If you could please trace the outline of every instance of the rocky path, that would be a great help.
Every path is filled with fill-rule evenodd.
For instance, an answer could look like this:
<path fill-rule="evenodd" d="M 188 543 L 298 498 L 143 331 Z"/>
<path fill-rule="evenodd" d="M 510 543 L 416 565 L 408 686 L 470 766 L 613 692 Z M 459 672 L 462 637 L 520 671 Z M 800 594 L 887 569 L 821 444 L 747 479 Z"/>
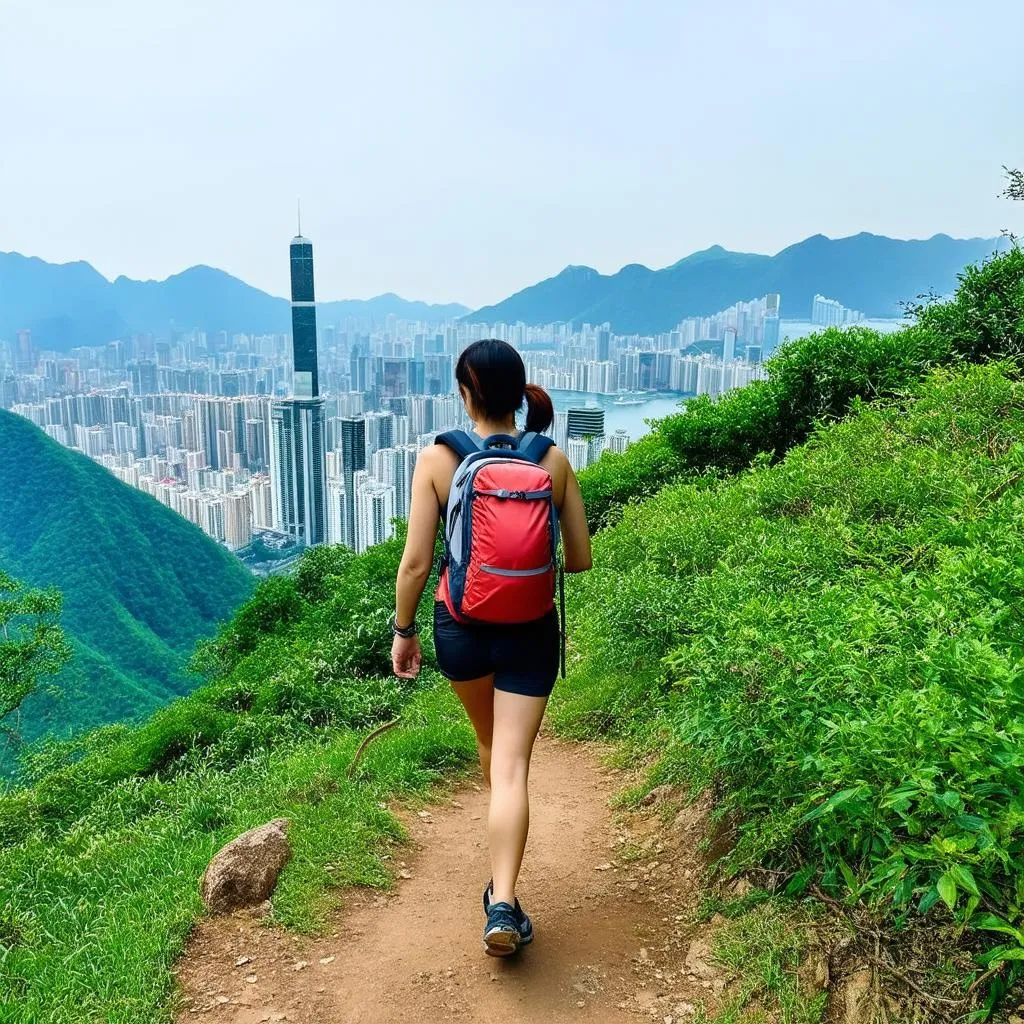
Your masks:
<path fill-rule="evenodd" d="M 242 917 L 210 918 L 199 926 L 178 970 L 184 998 L 178 1021 L 299 1022 L 307 1024 L 382 1024 L 393 1021 L 524 1024 L 635 1021 L 640 1017 L 685 1024 L 701 999 L 713 1002 L 723 983 L 701 956 L 701 939 L 689 922 L 697 899 L 694 812 L 684 811 L 670 833 L 678 847 L 667 850 L 652 812 L 615 819 L 608 802 L 625 779 L 602 766 L 593 749 L 542 737 L 538 743 L 531 779 L 532 827 L 519 893 L 535 923 L 536 941 L 514 960 L 496 960 L 483 955 L 481 890 L 489 874 L 484 827 L 488 794 L 472 781 L 423 815 L 406 815 L 413 841 L 393 894 L 351 894 L 323 938 L 298 937 Z"/>

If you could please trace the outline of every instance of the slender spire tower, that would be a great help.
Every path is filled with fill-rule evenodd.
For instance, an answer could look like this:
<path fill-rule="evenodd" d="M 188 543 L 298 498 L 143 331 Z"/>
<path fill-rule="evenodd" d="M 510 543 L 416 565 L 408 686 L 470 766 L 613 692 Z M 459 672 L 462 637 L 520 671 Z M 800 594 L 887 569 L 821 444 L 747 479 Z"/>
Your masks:
<path fill-rule="evenodd" d="M 296 398 L 318 398 L 317 336 L 312 242 L 301 235 L 301 210 L 299 210 L 299 234 L 292 239 L 290 246 L 292 329 L 294 362 L 293 393 Z"/>
<path fill-rule="evenodd" d="M 319 392 L 317 353 L 317 339 L 312 242 L 301 235 L 301 212 L 299 208 L 299 233 L 290 243 L 293 373 L 292 397 L 274 402 L 271 409 L 272 429 L 271 476 L 274 526 L 303 545 L 310 546 L 326 542 L 325 403 Z"/>

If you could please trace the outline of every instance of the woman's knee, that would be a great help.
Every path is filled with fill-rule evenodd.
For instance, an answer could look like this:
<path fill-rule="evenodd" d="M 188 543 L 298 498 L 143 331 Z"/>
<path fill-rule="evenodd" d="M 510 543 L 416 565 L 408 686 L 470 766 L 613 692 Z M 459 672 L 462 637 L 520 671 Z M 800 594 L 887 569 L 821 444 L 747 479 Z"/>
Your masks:
<path fill-rule="evenodd" d="M 525 785 L 529 772 L 529 757 L 517 752 L 503 750 L 497 745 L 491 752 L 490 767 L 491 782 L 492 788 L 499 786 L 516 786 Z"/>

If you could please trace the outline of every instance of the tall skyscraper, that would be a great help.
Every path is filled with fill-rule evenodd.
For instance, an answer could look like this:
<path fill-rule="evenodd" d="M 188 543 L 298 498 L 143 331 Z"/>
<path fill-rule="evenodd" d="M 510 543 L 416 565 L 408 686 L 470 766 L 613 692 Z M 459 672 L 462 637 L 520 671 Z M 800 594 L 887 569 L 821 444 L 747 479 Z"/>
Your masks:
<path fill-rule="evenodd" d="M 731 361 L 735 358 L 737 333 L 736 328 L 727 327 L 724 332 L 723 349 L 723 361 L 727 362 Z"/>
<path fill-rule="evenodd" d="M 271 472 L 273 491 L 273 514 L 275 527 L 306 547 L 326 542 L 327 536 L 325 450 L 325 402 L 319 393 L 312 243 L 300 233 L 292 241 L 290 247 L 293 341 L 293 397 L 275 402 L 272 407 Z"/>
<path fill-rule="evenodd" d="M 293 375 L 293 396 L 298 399 L 318 398 L 319 393 L 317 354 L 317 337 L 312 242 L 299 233 L 290 243 L 291 300 L 294 370 Z"/>
<path fill-rule="evenodd" d="M 356 549 L 356 543 L 355 474 L 366 469 L 366 424 L 364 419 L 359 417 L 344 417 L 339 420 L 341 449 L 341 477 L 345 492 L 345 511 L 342 526 L 342 542 L 351 548 Z"/>

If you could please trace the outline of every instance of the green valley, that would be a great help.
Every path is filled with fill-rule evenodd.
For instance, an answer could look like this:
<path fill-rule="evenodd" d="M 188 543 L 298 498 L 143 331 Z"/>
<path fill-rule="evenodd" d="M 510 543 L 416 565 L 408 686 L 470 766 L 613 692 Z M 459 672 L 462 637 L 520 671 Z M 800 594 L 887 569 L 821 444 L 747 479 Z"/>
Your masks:
<path fill-rule="evenodd" d="M 64 448 L 29 421 L 0 410 L 0 568 L 29 587 L 56 587 L 64 596 L 63 625 L 74 647 L 74 658 L 56 680 L 60 694 L 33 696 L 24 708 L 20 726 L 29 739 L 54 730 L 61 732 L 144 716 L 196 685 L 185 665 L 197 640 L 212 633 L 252 591 L 252 577 L 237 559 L 188 522 L 147 495 L 123 483 L 85 456 Z"/>

